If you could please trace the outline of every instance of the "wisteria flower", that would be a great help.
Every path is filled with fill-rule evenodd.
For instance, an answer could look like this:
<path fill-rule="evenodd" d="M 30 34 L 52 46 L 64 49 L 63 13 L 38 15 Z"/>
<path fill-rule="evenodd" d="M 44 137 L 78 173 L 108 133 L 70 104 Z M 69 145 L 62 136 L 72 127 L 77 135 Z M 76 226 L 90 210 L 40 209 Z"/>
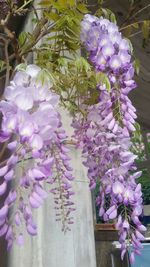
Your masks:
<path fill-rule="evenodd" d="M 44 77 L 41 69 L 35 65 L 28 65 L 25 70 L 18 70 L 10 84 L 5 90 L 4 96 L 5 100 L 1 101 L 0 106 L 0 110 L 2 114 L 2 119 L 0 139 L 1 143 L 7 141 L 7 146 L 10 157 L 0 164 L 0 175 L 2 178 L 2 182 L 0 186 L 0 196 L 6 195 L 3 199 L 3 205 L 0 210 L 0 236 L 5 236 L 9 250 L 12 246 L 15 240 L 19 245 L 23 245 L 23 235 L 21 231 L 22 224 L 24 224 L 28 233 L 33 236 L 37 234 L 37 227 L 34 221 L 33 214 L 33 210 L 39 208 L 47 197 L 49 191 L 53 193 L 57 212 L 57 220 L 62 220 L 62 227 L 63 231 L 69 230 L 69 225 L 73 223 L 71 212 L 75 210 L 71 198 L 73 194 L 71 183 L 74 178 L 72 174 L 72 170 L 70 163 L 69 149 L 65 146 L 64 142 L 67 136 L 62 127 L 61 117 L 57 109 L 59 101 L 59 97 L 50 90 L 52 83 L 47 77 L 43 80 Z M 16 174 L 17 166 L 20 168 L 19 175 Z M 42 83 L 39 77 L 42 75 Z M 8 194 L 5 193 L 9 187 Z M 11 183 L 12 179 L 15 182 Z"/>
<path fill-rule="evenodd" d="M 87 118 L 85 119 L 77 116 L 73 121 L 74 132 L 74 136 L 83 149 L 82 153 L 84 160 L 84 164 L 88 169 L 88 175 L 90 182 L 90 188 L 94 189 L 98 183 L 99 187 L 99 193 L 96 200 L 96 203 L 99 209 L 99 215 L 103 217 L 104 221 L 112 219 L 117 219 L 116 226 L 119 233 L 119 241 L 121 245 L 121 258 L 123 258 L 128 248 L 127 243 L 132 243 L 132 250 L 130 256 L 130 261 L 134 262 L 134 254 L 140 254 L 141 245 L 140 241 L 144 239 L 143 233 L 146 229 L 140 221 L 139 217 L 142 213 L 142 200 L 141 185 L 136 183 L 136 179 L 142 174 L 136 171 L 135 160 L 138 157 L 131 152 L 131 148 L 132 144 L 131 139 L 132 132 L 136 130 L 135 128 L 136 110 L 128 97 L 128 93 L 136 87 L 134 79 L 134 68 L 132 62 L 131 48 L 128 40 L 124 38 L 115 24 L 104 18 L 97 18 L 86 15 L 81 24 L 81 40 L 88 52 L 89 58 L 94 67 L 97 72 L 101 72 L 107 79 L 103 79 L 97 86 L 99 93 L 99 103 L 91 106 L 86 106 Z M 88 30 L 85 29 L 88 24 Z M 92 33 L 93 39 L 89 33 Z"/>

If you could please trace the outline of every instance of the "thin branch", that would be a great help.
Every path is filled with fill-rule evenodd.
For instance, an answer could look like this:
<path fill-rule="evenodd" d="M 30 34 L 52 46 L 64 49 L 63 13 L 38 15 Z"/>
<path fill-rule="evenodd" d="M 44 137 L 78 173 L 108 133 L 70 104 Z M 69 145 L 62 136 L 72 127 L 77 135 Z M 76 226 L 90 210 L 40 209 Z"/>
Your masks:
<path fill-rule="evenodd" d="M 34 46 L 45 36 L 50 33 L 53 28 L 56 24 L 57 23 L 52 23 L 49 27 L 47 26 L 46 28 L 46 23 L 48 22 L 47 19 L 43 18 L 38 24 L 35 28 L 32 34 L 34 39 L 34 40 L 28 43 L 25 48 L 21 51 L 20 52 L 20 57 L 21 57 L 27 53 L 32 51 Z"/>
<path fill-rule="evenodd" d="M 68 140 L 64 140 L 62 143 L 66 145 L 70 145 L 75 146 L 77 145 L 77 141 L 76 141 L 72 139 L 69 140 L 68 138 Z M 4 145 L 0 153 L 0 159 L 1 159 L 7 147 L 8 143 L 6 143 L 8 142 L 4 143 Z M 0 167 L 4 166 L 7 162 L 8 160 L 8 158 L 4 160 L 5 161 L 0 162 Z M 30 157 L 25 159 L 23 160 L 26 161 L 33 159 L 34 158 Z M 20 163 L 22 161 L 20 160 L 16 163 Z"/>
<path fill-rule="evenodd" d="M 141 9 L 134 13 L 134 11 L 136 8 L 136 7 L 130 11 L 129 12 L 128 16 L 127 17 L 123 23 L 122 26 L 125 25 L 126 25 L 127 22 L 130 21 L 135 18 L 135 17 L 141 13 L 146 9 L 150 7 L 150 4 L 146 5 L 148 6 L 145 6 Z"/>
<path fill-rule="evenodd" d="M 77 141 L 70 139 L 71 140 L 67 140 L 63 141 L 63 144 L 67 145 L 71 145 L 76 146 L 77 145 Z"/>
<path fill-rule="evenodd" d="M 141 30 L 137 32 L 130 35 L 129 38 L 131 38 L 143 32 Z"/>
<path fill-rule="evenodd" d="M 5 73 L 4 75 L 0 76 L 0 80 L 2 80 L 6 77 Z M 0 102 L 3 98 L 2 95 L 1 97 L 0 95 Z"/>
<path fill-rule="evenodd" d="M 14 35 L 9 29 L 7 26 L 10 18 L 11 18 L 11 14 L 9 11 L 5 19 L 3 21 L 3 18 L 0 22 L 0 26 L 2 26 L 4 30 L 4 31 L 6 34 L 10 39 L 14 39 Z"/>
<path fill-rule="evenodd" d="M 7 163 L 8 159 L 5 160 L 1 162 L 0 163 L 0 167 L 2 167 Z"/>
<path fill-rule="evenodd" d="M 3 156 L 6 150 L 8 143 L 9 142 L 5 142 L 0 152 L 0 161 Z M 0 165 L 1 167 L 1 164 L 4 162 L 1 162 Z"/>
<path fill-rule="evenodd" d="M 121 31 L 135 25 L 136 23 L 141 24 L 146 20 L 140 20 L 142 21 L 137 21 L 128 25 L 121 28 L 120 29 Z"/>
<path fill-rule="evenodd" d="M 148 4 L 148 5 L 144 7 L 132 15 L 130 18 L 131 19 L 135 18 L 135 17 L 141 13 L 146 9 L 150 7 L 150 4 Z"/>
<path fill-rule="evenodd" d="M 32 2 L 34 1 L 32 0 L 28 0 L 30 1 L 25 1 L 25 2 L 22 6 L 17 9 L 15 13 L 20 13 L 26 6 Z"/>
<path fill-rule="evenodd" d="M 37 39 L 37 44 L 39 40 L 40 42 L 41 38 L 42 38 L 50 33 L 51 33 L 51 31 L 53 28 L 57 23 L 56 21 L 54 24 L 53 22 L 50 26 L 49 24 L 49 27 L 46 28 L 45 26 L 45 28 L 41 33 Z"/>
<path fill-rule="evenodd" d="M 35 46 L 38 41 L 38 39 L 41 33 L 42 29 L 47 22 L 47 19 L 43 17 L 36 26 L 32 33 L 33 39 L 33 40 L 28 42 L 22 51 L 20 51 L 20 57 L 21 57 L 33 48 L 34 44 Z"/>
<path fill-rule="evenodd" d="M 129 34 L 129 38 L 131 38 L 143 32 L 142 31 L 141 29 L 140 31 L 138 31 L 130 35 Z M 149 29 L 150 31 L 150 28 Z"/>
<path fill-rule="evenodd" d="M 31 6 L 31 8 L 32 8 L 37 20 L 39 21 L 40 20 L 38 15 L 37 8 L 36 9 L 33 3 Z"/>
<path fill-rule="evenodd" d="M 1 36 L 1 33 L 0 36 L 0 40 L 4 41 L 2 42 L 5 43 L 6 39 L 5 37 Z"/>
<path fill-rule="evenodd" d="M 5 82 L 5 86 L 6 88 L 9 82 L 10 72 L 9 58 L 8 49 L 9 42 L 7 41 L 5 41 L 5 45 L 4 48 L 5 52 L 6 66 L 6 77 Z"/>
<path fill-rule="evenodd" d="M 6 18 L 1 20 L 0 22 L 0 26 L 2 26 L 7 25 L 9 20 L 11 16 L 11 14 L 12 13 L 8 12 Z"/>

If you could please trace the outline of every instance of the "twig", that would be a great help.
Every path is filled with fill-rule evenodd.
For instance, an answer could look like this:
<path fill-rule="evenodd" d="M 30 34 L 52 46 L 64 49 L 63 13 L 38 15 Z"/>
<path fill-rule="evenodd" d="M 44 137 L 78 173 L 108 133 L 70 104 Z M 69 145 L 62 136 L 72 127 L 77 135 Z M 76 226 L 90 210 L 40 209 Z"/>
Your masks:
<path fill-rule="evenodd" d="M 0 167 L 4 166 L 7 162 L 9 160 L 7 159 L 1 162 L 0 163 Z"/>
<path fill-rule="evenodd" d="M 143 32 L 141 30 L 135 33 L 130 35 L 129 38 L 131 38 Z"/>
<path fill-rule="evenodd" d="M 0 40 L 4 41 L 2 42 L 5 43 L 6 39 L 5 37 L 1 36 L 1 33 L 0 36 Z"/>
<path fill-rule="evenodd" d="M 5 142 L 1 150 L 0 155 L 0 161 L 3 156 L 8 144 L 8 142 Z M 1 165 L 3 162 L 0 163 L 0 164 Z"/>
<path fill-rule="evenodd" d="M 33 2 L 33 0 L 29 0 L 29 1 L 26 2 L 25 0 L 25 3 L 15 11 L 17 12 L 15 13 L 18 13 L 23 10 L 26 6 L 32 2 Z"/>
<path fill-rule="evenodd" d="M 32 8 L 37 20 L 39 20 L 38 11 L 37 13 L 37 8 L 34 7 L 34 4 L 32 4 L 31 7 Z"/>
<path fill-rule="evenodd" d="M 71 140 L 67 139 L 69 140 L 65 140 L 64 139 L 63 144 L 67 145 L 71 145 L 76 146 L 77 144 L 78 143 L 74 140 L 70 139 Z M 6 143 L 8 142 L 4 143 L 4 145 L 0 153 L 0 159 L 1 159 L 4 153 L 8 143 Z M 4 161 L 0 162 L 0 167 L 1 167 L 7 163 L 8 159 L 9 158 L 5 159 Z M 34 158 L 30 157 L 25 159 L 23 160 L 26 161 L 33 159 Z M 20 163 L 22 161 L 20 160 L 16 163 Z"/>
<path fill-rule="evenodd" d="M 0 22 L 1 27 L 2 26 L 7 25 L 9 20 L 11 16 L 11 13 L 9 11 L 5 19 L 2 19 Z"/>
<path fill-rule="evenodd" d="M 146 6 L 134 13 L 133 12 L 136 8 L 136 7 L 130 11 L 127 17 L 123 23 L 122 26 L 125 25 L 126 25 L 127 22 L 132 20 L 133 19 L 142 12 L 146 9 L 150 7 L 150 4 L 149 4 Z"/>
<path fill-rule="evenodd" d="M 63 144 L 67 145 L 71 145 L 76 146 L 77 144 L 78 143 L 74 140 L 70 139 L 71 140 L 67 140 L 63 141 Z"/>
<path fill-rule="evenodd" d="M 5 41 L 5 47 L 4 45 L 5 52 L 6 66 L 6 77 L 5 82 L 5 86 L 6 88 L 9 82 L 10 72 L 9 58 L 8 49 L 9 41 Z"/>
<path fill-rule="evenodd" d="M 45 28 L 41 33 L 37 39 L 37 44 L 39 40 L 40 42 L 41 38 L 42 38 L 48 34 L 51 33 L 52 28 L 58 23 L 56 21 L 54 24 L 53 22 L 50 26 L 49 24 L 49 27 L 46 28 L 45 26 Z"/>
<path fill-rule="evenodd" d="M 121 31 L 130 27 L 136 24 L 136 23 L 141 24 L 146 20 L 141 20 L 143 21 L 137 21 L 128 25 L 121 28 L 120 29 Z"/>
<path fill-rule="evenodd" d="M 30 41 L 32 42 L 27 43 L 27 44 L 21 52 L 20 50 L 20 57 L 21 57 L 33 48 L 34 45 L 36 44 L 41 33 L 41 31 L 44 26 L 47 22 L 47 19 L 43 17 L 36 26 L 34 30 L 33 31 L 32 35 L 34 39 L 35 40 Z"/>
<path fill-rule="evenodd" d="M 132 19 L 134 18 L 146 9 L 150 7 L 150 4 L 148 4 L 148 5 L 144 7 L 135 13 L 129 18 Z"/>

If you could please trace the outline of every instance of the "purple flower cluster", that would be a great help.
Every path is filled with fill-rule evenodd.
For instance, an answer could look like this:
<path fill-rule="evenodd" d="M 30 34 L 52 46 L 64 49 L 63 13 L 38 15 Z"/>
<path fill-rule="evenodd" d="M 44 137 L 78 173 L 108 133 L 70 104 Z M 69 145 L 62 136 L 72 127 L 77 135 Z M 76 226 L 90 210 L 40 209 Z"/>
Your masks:
<path fill-rule="evenodd" d="M 111 85 L 111 103 L 106 105 L 113 105 L 108 107 L 106 112 L 106 116 L 110 115 L 106 119 L 107 123 L 110 123 L 110 128 L 114 129 L 114 132 L 117 128 L 115 122 L 115 118 L 120 121 L 121 121 L 123 130 L 129 137 L 129 132 L 135 130 L 134 124 L 136 116 L 135 109 L 132 104 L 127 95 L 130 91 L 136 87 L 135 81 L 133 79 L 134 74 L 134 70 L 133 65 L 131 61 L 131 50 L 129 41 L 127 39 L 123 38 L 116 25 L 108 20 L 102 18 L 98 19 L 96 16 L 86 15 L 82 22 L 82 26 L 81 39 L 86 48 L 89 53 L 89 59 L 94 65 L 97 72 L 101 72 L 106 74 L 109 81 Z M 105 97 L 106 85 L 104 84 L 99 84 L 100 94 L 100 98 Z M 114 106 L 114 110 L 112 116 L 116 117 L 112 120 L 111 114 L 109 115 L 109 110 L 110 112 Z"/>
<path fill-rule="evenodd" d="M 6 143 L 10 157 L 0 164 L 0 174 L 1 178 L 0 191 L 0 196 L 3 196 L 3 205 L 0 210 L 0 236 L 4 236 L 8 243 L 8 249 L 11 248 L 14 240 L 19 244 L 23 243 L 22 225 L 25 225 L 28 233 L 33 236 L 37 234 L 37 227 L 34 221 L 33 214 L 33 210 L 39 208 L 47 197 L 49 192 L 54 193 L 55 208 L 57 211 L 57 220 L 62 220 L 64 232 L 70 227 L 68 225 L 74 223 L 70 214 L 74 209 L 71 197 L 74 194 L 72 190 L 71 181 L 73 180 L 72 169 L 70 165 L 70 161 L 69 150 L 65 144 L 66 134 L 62 127 L 61 118 L 57 108 L 59 97 L 50 91 L 52 84 L 48 78 L 38 66 L 34 65 L 28 65 L 25 70 L 17 72 L 10 84 L 5 90 L 4 94 L 5 100 L 1 101 L 0 106 L 0 110 L 2 114 L 2 120 L 0 136 L 0 143 Z"/>
<path fill-rule="evenodd" d="M 147 230 L 140 222 L 139 217 L 142 213 L 142 200 L 141 185 L 136 183 L 136 180 L 142 173 L 137 171 L 135 164 L 136 155 L 131 152 L 131 135 L 135 128 L 136 111 L 128 97 L 128 93 L 137 86 L 133 80 L 134 70 L 131 60 L 131 49 L 128 41 L 123 38 L 116 25 L 108 20 L 89 15 L 85 15 L 84 19 L 81 26 L 81 40 L 89 54 L 89 59 L 93 64 L 97 73 L 103 73 L 107 78 L 107 84 L 104 79 L 97 85 L 99 92 L 99 103 L 86 108 L 87 114 L 87 118 L 78 118 L 74 119 L 73 126 L 75 129 L 75 135 L 82 148 L 83 157 L 85 158 L 84 164 L 88 169 L 88 176 L 90 180 L 90 188 L 93 189 L 99 184 L 99 193 L 96 202 L 99 207 L 99 215 L 103 217 L 104 221 L 115 219 L 117 228 L 119 233 L 119 239 L 121 246 L 121 258 L 123 258 L 128 248 L 128 240 L 132 245 L 132 251 L 130 259 L 133 263 L 135 253 L 140 254 L 141 245 L 140 241 L 145 239 L 141 232 Z M 108 81 L 110 86 L 109 91 L 107 85 Z"/>

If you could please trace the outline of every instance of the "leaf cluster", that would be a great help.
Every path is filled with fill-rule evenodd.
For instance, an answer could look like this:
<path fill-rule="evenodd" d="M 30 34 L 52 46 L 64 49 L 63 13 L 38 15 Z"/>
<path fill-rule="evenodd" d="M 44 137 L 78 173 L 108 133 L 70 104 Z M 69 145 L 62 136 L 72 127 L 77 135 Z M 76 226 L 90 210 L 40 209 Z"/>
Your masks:
<path fill-rule="evenodd" d="M 49 34 L 45 38 L 40 46 L 35 49 L 36 55 L 36 63 L 50 72 L 54 82 L 53 90 L 60 95 L 62 104 L 71 112 L 82 111 L 81 104 L 92 104 L 98 102 L 98 92 L 96 88 L 97 82 L 97 76 L 93 70 L 92 66 L 88 62 L 87 60 L 80 55 L 80 49 L 81 45 L 80 40 L 80 27 L 81 21 L 85 13 L 89 13 L 86 4 L 82 1 L 74 1 L 60 0 L 56 1 L 50 0 L 48 1 L 41 1 L 40 4 L 44 9 L 43 15 L 49 22 L 54 24 L 54 26 Z M 50 7 L 50 10 L 46 9 L 45 11 L 45 7 Z"/>

